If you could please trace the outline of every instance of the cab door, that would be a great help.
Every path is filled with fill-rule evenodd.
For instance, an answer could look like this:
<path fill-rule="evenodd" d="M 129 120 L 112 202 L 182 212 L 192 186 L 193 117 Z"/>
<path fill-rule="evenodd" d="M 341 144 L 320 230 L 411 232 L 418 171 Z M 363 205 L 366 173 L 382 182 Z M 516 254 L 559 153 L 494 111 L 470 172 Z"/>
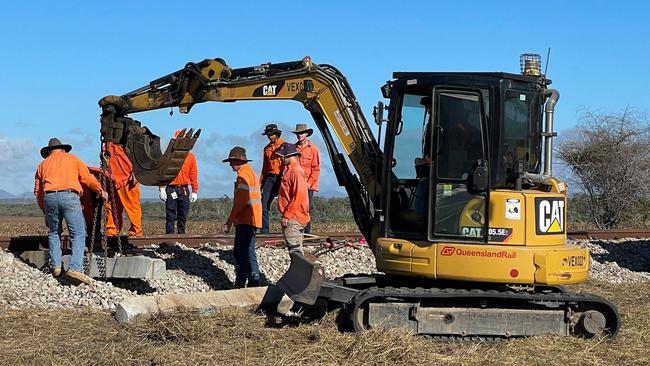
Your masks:
<path fill-rule="evenodd" d="M 430 189 L 432 193 L 430 201 L 431 222 L 429 228 L 429 240 L 439 241 L 487 242 L 488 195 L 488 167 L 486 123 L 482 93 L 477 89 L 446 87 L 436 87 L 433 92 L 432 105 L 433 116 L 432 151 L 433 168 L 431 174 L 431 184 Z"/>

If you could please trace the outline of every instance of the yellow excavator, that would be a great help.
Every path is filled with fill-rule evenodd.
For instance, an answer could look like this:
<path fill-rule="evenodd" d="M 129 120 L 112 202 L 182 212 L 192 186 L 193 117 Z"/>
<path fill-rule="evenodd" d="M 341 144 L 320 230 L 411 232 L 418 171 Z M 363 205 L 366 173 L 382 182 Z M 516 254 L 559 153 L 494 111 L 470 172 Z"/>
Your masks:
<path fill-rule="evenodd" d="M 145 185 L 165 185 L 174 178 L 201 131 L 184 131 L 161 152 L 159 138 L 130 115 L 138 112 L 174 107 L 187 114 L 196 103 L 254 100 L 296 100 L 309 111 L 324 140 L 338 183 L 346 189 L 357 225 L 376 256 L 377 275 L 348 275 L 335 279 L 323 279 L 323 267 L 299 255 L 293 256 L 290 268 L 278 284 L 292 299 L 311 305 L 319 298 L 343 304 L 356 331 L 377 327 L 403 327 L 419 334 L 445 338 L 504 338 L 548 334 L 585 336 L 616 335 L 622 322 L 614 304 L 595 295 L 566 292 L 563 286 L 583 282 L 588 276 L 590 255 L 587 249 L 567 244 L 567 186 L 552 176 L 553 114 L 560 95 L 541 71 L 539 55 L 521 55 L 521 74 L 498 72 L 397 72 L 381 88 L 382 97 L 391 100 L 386 108 L 380 101 L 372 114 L 380 132 L 385 127 L 383 147 L 381 150 L 346 78 L 333 66 L 315 63 L 308 57 L 292 62 L 268 64 L 234 69 L 219 57 L 192 64 L 121 96 L 107 96 L 101 99 L 101 139 L 125 146 L 137 179 Z M 347 156 L 358 174 L 353 174 L 346 161 Z M 344 151 L 340 153 L 335 138 Z"/>

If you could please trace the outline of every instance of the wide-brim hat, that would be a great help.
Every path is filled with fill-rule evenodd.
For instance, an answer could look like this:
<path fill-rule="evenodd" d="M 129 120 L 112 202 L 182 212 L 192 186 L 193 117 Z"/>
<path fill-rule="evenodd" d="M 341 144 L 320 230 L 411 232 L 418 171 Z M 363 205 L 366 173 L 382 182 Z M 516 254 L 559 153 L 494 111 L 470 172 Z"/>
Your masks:
<path fill-rule="evenodd" d="M 285 142 L 275 151 L 275 155 L 276 154 L 282 157 L 287 157 L 295 155 L 300 155 L 300 153 L 297 148 L 296 145 L 291 143 Z"/>
<path fill-rule="evenodd" d="M 303 123 L 299 123 L 301 124 L 297 124 L 295 130 L 290 132 L 297 134 L 298 134 L 306 132 L 307 134 L 307 136 L 311 136 L 313 133 L 313 129 L 307 127 L 307 124 Z"/>
<path fill-rule="evenodd" d="M 244 162 L 248 162 L 253 161 L 248 159 L 247 160 L 246 152 L 245 148 L 237 146 L 230 150 L 229 156 L 225 159 L 222 160 L 222 162 L 229 162 L 233 160 L 243 161 Z"/>
<path fill-rule="evenodd" d="M 269 135 L 277 134 L 279 135 L 283 132 L 280 130 L 279 130 L 276 124 L 270 124 L 266 126 L 264 132 L 263 131 L 262 135 L 270 136 Z"/>
<path fill-rule="evenodd" d="M 66 152 L 67 152 L 71 151 L 72 147 L 71 145 L 67 144 L 62 144 L 60 140 L 57 138 L 51 138 L 49 141 L 47 146 L 43 147 L 40 151 L 40 153 L 43 158 L 47 158 L 51 150 L 56 149 L 62 149 Z"/>

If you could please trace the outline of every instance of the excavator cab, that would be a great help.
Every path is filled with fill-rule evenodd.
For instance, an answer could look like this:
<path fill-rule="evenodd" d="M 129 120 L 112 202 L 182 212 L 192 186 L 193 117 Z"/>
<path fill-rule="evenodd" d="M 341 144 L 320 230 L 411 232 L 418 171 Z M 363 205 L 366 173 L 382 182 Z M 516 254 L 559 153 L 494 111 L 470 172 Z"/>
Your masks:
<path fill-rule="evenodd" d="M 508 241 L 513 231 L 518 245 L 526 245 L 524 234 L 527 229 L 519 192 L 534 185 L 525 186 L 524 175 L 538 176 L 540 172 L 544 93 L 550 81 L 542 78 L 508 73 L 402 73 L 394 73 L 394 79 L 383 87 L 384 96 L 390 98 L 390 103 L 384 152 L 383 189 L 380 202 L 386 217 L 381 221 L 378 266 L 381 270 L 413 276 L 438 277 L 434 264 L 439 255 L 432 253 L 439 242 L 483 245 Z M 421 249 L 428 265 L 418 266 L 414 252 Z M 505 209 L 507 199 L 513 212 L 506 215 L 499 211 Z M 397 238 L 400 242 L 397 249 L 394 244 Z"/>

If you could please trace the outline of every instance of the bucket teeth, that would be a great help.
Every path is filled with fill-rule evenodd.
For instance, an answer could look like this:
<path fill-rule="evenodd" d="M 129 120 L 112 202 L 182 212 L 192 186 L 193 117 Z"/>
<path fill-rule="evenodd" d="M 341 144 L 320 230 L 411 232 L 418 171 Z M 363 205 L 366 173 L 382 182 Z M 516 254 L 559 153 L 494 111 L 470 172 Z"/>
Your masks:
<path fill-rule="evenodd" d="M 172 139 L 164 153 L 161 151 L 160 138 L 145 127 L 141 126 L 140 122 L 124 116 L 118 116 L 113 111 L 102 116 L 102 140 L 123 145 L 132 164 L 135 177 L 142 185 L 161 186 L 169 184 L 179 172 L 187 155 L 196 142 L 200 134 L 200 130 L 188 129 L 181 130 L 177 137 Z"/>

